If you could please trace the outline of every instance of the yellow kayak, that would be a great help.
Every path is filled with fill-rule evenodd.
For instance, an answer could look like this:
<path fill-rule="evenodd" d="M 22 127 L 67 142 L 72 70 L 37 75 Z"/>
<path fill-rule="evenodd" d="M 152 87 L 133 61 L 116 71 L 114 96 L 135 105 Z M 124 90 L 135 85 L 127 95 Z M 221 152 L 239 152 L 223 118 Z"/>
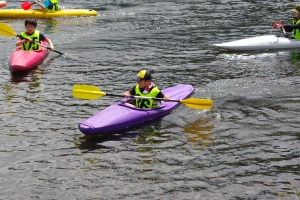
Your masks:
<path fill-rule="evenodd" d="M 33 10 L 13 9 L 0 9 L 0 18 L 45 18 L 64 17 L 72 17 L 91 16 L 95 16 L 97 15 L 97 11 L 88 9 L 65 9 L 54 12 L 44 12 L 41 10 Z"/>

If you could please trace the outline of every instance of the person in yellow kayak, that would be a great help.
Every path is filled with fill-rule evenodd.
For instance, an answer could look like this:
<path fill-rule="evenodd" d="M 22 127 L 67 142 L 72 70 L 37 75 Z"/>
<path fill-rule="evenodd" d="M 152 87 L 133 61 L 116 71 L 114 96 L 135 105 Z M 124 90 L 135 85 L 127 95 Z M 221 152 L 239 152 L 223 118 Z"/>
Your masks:
<path fill-rule="evenodd" d="M 170 100 L 169 96 L 164 95 L 156 85 L 152 82 L 151 81 L 152 77 L 150 72 L 146 70 L 142 70 L 132 79 L 136 81 L 137 81 L 137 85 L 132 88 L 128 91 L 124 92 L 123 95 L 127 98 L 131 97 L 130 96 L 130 95 L 146 97 L 159 98 L 163 98 L 165 102 Z M 153 108 L 158 107 L 160 106 L 160 102 L 159 100 L 145 99 L 141 99 L 137 98 L 135 102 L 135 107 L 142 108 Z M 130 104 L 130 105 L 134 106 L 131 104 Z"/>
<path fill-rule="evenodd" d="M 300 4 L 298 4 L 292 9 L 293 15 L 292 24 L 288 25 L 282 25 L 278 24 L 277 27 L 278 29 L 279 27 L 282 31 L 283 27 L 285 31 L 288 32 L 294 32 L 294 39 L 296 39 L 300 40 Z"/>
<path fill-rule="evenodd" d="M 26 30 L 19 35 L 22 37 L 22 38 L 17 41 L 16 44 L 17 47 L 21 46 L 21 50 L 31 51 L 33 50 L 37 50 L 41 49 L 41 46 L 37 44 L 33 43 L 36 42 L 40 43 L 42 41 L 46 41 L 49 45 L 52 51 L 55 49 L 53 45 L 51 40 L 37 30 L 36 29 L 37 23 L 36 19 L 26 19 L 25 22 L 25 28 Z"/>
<path fill-rule="evenodd" d="M 46 0 L 44 4 L 44 5 L 40 3 L 36 0 L 33 2 L 37 4 L 45 11 L 48 12 L 54 12 L 59 10 L 58 7 L 58 0 Z"/>

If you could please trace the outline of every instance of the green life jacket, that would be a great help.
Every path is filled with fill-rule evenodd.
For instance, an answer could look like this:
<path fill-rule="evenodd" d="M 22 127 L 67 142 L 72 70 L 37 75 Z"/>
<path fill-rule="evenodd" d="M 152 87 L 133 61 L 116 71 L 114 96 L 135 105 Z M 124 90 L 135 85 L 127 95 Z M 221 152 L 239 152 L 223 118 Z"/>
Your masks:
<path fill-rule="evenodd" d="M 45 10 L 47 12 L 53 12 L 58 11 L 58 0 L 49 0 L 52 4 L 54 6 L 46 7 Z"/>
<path fill-rule="evenodd" d="M 160 91 L 157 86 L 154 86 L 150 92 L 146 94 L 141 93 L 139 89 L 139 85 L 137 84 L 135 88 L 135 94 L 139 96 L 150 97 L 154 98 L 158 95 Z M 136 101 L 136 107 L 141 108 L 152 108 L 153 106 L 153 104 L 154 100 L 150 99 L 141 99 L 137 98 Z"/>
<path fill-rule="evenodd" d="M 26 35 L 25 31 L 20 34 L 23 38 L 27 39 L 25 38 L 31 38 L 33 42 L 27 42 L 27 40 L 24 44 L 23 42 L 21 49 L 24 50 L 28 51 L 39 50 L 41 49 L 41 46 L 37 44 L 32 43 L 35 42 L 39 43 L 40 41 L 40 32 L 36 30 L 35 30 L 33 34 L 31 35 Z"/>
<path fill-rule="evenodd" d="M 294 29 L 294 38 L 296 39 L 300 39 L 300 30 L 298 29 Z M 292 24 L 299 24 L 300 23 L 300 19 L 297 20 L 293 19 Z"/>

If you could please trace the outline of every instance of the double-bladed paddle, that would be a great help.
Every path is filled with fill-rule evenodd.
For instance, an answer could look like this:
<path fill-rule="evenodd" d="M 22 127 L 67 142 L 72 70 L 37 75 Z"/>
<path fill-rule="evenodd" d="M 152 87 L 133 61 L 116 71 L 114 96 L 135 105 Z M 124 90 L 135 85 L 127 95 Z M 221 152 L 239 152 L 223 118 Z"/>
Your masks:
<path fill-rule="evenodd" d="M 92 100 L 100 98 L 103 96 L 107 96 L 124 97 L 123 95 L 111 94 L 105 93 L 95 86 L 89 85 L 74 85 L 72 93 L 74 98 L 87 99 Z M 209 99 L 189 98 L 181 100 L 169 100 L 172 102 L 179 102 L 184 104 L 185 105 L 190 108 L 197 109 L 209 109 L 213 106 L 213 101 Z M 162 98 L 143 97 L 141 96 L 129 96 L 132 98 L 146 99 L 159 100 L 165 100 Z"/>
<path fill-rule="evenodd" d="M 25 39 L 27 38 L 23 38 L 20 34 L 19 36 L 17 33 L 16 34 L 12 27 L 9 26 L 0 22 L 0 34 L 7 37 L 11 37 L 15 36 L 21 38 L 21 39 Z M 51 50 L 51 48 L 47 46 L 41 44 L 37 42 L 32 41 L 32 42 L 41 46 L 50 50 Z M 53 51 L 60 54 L 65 54 L 59 51 L 55 50 Z"/>
<path fill-rule="evenodd" d="M 280 28 L 283 32 L 285 36 L 286 34 L 286 32 L 284 26 L 280 21 L 276 21 L 272 27 L 272 29 Z"/>
<path fill-rule="evenodd" d="M 36 3 L 34 2 L 23 2 L 22 1 L 21 6 L 24 10 L 28 10 L 31 9 L 32 4 Z"/>

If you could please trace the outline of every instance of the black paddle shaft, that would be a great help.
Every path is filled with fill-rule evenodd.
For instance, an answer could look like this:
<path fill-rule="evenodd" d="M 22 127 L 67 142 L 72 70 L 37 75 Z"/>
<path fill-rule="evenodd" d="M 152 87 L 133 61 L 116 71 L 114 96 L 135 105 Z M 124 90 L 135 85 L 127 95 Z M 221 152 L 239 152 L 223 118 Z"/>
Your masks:
<path fill-rule="evenodd" d="M 32 41 L 32 43 L 37 44 L 48 49 L 52 51 L 50 47 L 46 46 L 43 45 L 37 42 Z M 25 38 L 20 35 L 16 35 L 16 37 L 18 37 L 22 39 L 29 40 Z M 52 50 L 55 52 L 61 54 L 65 54 L 61 52 L 56 50 Z"/>
<path fill-rule="evenodd" d="M 153 98 L 149 97 L 135 96 L 132 95 L 129 97 L 133 98 L 148 99 L 155 100 L 159 100 L 164 101 L 164 99 L 162 98 Z M 109 96 L 122 97 L 124 98 L 124 95 L 110 94 L 106 93 L 106 96 Z M 170 99 L 169 101 L 172 102 L 180 102 L 180 100 L 174 100 Z"/>

